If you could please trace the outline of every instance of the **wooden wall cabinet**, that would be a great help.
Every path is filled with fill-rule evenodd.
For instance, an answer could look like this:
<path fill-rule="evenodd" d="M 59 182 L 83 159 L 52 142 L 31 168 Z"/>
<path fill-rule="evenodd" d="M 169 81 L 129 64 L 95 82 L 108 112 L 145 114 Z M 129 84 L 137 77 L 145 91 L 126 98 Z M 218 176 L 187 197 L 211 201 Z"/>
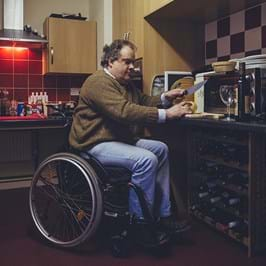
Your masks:
<path fill-rule="evenodd" d="M 140 0 L 113 0 L 113 40 L 122 38 L 127 39 L 133 42 L 137 46 L 137 50 L 136 57 L 137 58 L 143 57 L 144 41 L 143 43 L 144 35 L 144 2 L 146 1 Z"/>
<path fill-rule="evenodd" d="M 145 16 L 150 14 L 156 11 L 165 6 L 171 2 L 175 1 L 173 0 L 146 0 L 142 2 L 145 2 L 144 7 L 144 14 Z"/>
<path fill-rule="evenodd" d="M 92 21 L 86 21 L 67 19 L 56 18 L 48 17 L 44 23 L 44 32 L 49 42 L 47 49 L 45 51 L 45 58 L 44 73 L 71 73 L 86 74 L 96 72 L 96 50 L 97 52 L 96 43 L 96 22 Z"/>
<path fill-rule="evenodd" d="M 154 75 L 163 74 L 163 72 L 168 70 L 191 71 L 202 68 L 205 64 L 205 24 L 210 22 L 237 12 L 244 9 L 249 8 L 265 1 L 261 0 L 239 1 L 231 0 L 226 1 L 222 0 L 188 0 L 181 3 L 177 0 L 146 0 L 144 8 L 145 19 L 144 26 L 144 59 L 143 66 L 144 82 L 143 86 L 146 93 L 150 93 L 151 83 Z"/>

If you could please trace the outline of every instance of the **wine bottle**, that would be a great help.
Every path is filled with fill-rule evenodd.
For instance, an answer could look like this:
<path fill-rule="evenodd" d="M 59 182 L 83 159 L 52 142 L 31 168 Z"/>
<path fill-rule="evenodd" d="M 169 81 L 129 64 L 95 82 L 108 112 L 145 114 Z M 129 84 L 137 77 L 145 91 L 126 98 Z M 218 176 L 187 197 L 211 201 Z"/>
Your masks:
<path fill-rule="evenodd" d="M 216 217 L 216 225 L 217 229 L 221 230 L 222 231 L 227 231 L 229 229 L 236 227 L 239 222 L 237 218 L 230 214 L 222 210 L 219 210 Z"/>
<path fill-rule="evenodd" d="M 248 222 L 247 220 L 243 220 L 241 221 L 232 229 L 235 235 L 238 239 L 242 239 L 244 237 L 248 237 Z"/>
<path fill-rule="evenodd" d="M 240 64 L 239 62 L 239 74 L 240 74 L 238 82 L 238 86 L 237 90 L 238 98 L 237 111 L 238 121 L 243 121 L 247 120 L 248 114 L 247 106 L 246 102 L 245 102 L 248 95 L 248 81 L 246 77 L 246 71 L 245 62 L 241 62 Z"/>
<path fill-rule="evenodd" d="M 222 194 L 222 204 L 224 208 L 232 208 L 237 209 L 240 204 L 240 198 L 237 196 L 227 192 L 226 192 Z"/>

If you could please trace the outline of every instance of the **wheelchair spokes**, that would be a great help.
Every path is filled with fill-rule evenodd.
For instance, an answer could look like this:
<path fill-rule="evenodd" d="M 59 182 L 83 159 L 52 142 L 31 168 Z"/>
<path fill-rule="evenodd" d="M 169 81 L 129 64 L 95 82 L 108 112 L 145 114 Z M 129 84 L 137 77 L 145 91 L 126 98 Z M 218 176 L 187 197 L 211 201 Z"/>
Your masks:
<path fill-rule="evenodd" d="M 96 184 L 97 180 L 96 175 L 82 159 L 72 154 L 64 153 L 50 157 L 42 163 L 37 170 L 33 179 L 30 194 L 30 208 L 35 224 L 44 237 L 58 245 L 65 246 L 74 246 L 86 240 L 90 234 L 93 234 L 98 226 L 99 221 L 102 214 L 101 203 L 102 199 L 98 184 Z"/>

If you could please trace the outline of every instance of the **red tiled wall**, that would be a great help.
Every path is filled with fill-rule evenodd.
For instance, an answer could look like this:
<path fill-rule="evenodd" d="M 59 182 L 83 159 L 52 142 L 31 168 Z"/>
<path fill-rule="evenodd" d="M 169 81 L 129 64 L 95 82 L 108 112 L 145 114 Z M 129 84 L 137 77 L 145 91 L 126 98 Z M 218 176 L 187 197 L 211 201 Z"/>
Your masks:
<path fill-rule="evenodd" d="M 3 47 L 0 46 L 0 89 L 6 88 L 9 92 L 9 98 L 21 101 L 27 101 L 32 92 L 46 91 L 49 97 L 49 101 L 64 101 L 76 100 L 76 98 L 70 95 L 70 87 L 79 88 L 87 77 L 86 75 L 42 75 L 42 49 Z"/>

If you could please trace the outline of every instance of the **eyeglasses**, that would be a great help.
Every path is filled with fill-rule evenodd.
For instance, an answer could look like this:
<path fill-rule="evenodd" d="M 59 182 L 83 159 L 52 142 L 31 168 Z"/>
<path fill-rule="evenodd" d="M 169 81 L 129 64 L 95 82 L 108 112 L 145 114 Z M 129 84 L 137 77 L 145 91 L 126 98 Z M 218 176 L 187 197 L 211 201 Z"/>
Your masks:
<path fill-rule="evenodd" d="M 119 61 L 121 61 L 125 63 L 127 65 L 133 64 L 134 66 L 135 60 L 136 59 L 124 58 L 120 58 Z"/>

